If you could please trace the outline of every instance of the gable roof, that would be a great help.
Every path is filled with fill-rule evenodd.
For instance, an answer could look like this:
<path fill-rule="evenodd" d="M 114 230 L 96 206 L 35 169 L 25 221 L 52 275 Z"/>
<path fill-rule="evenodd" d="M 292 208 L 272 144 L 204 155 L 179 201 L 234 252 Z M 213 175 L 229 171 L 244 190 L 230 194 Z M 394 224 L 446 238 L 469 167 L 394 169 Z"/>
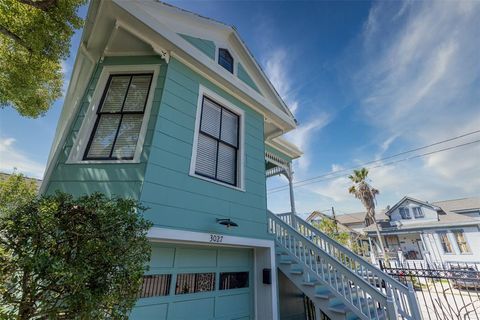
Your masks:
<path fill-rule="evenodd" d="M 380 231 L 385 232 L 391 232 L 407 230 L 433 228 L 451 227 L 471 225 L 480 225 L 480 220 L 460 214 L 449 212 L 450 213 L 438 215 L 438 220 L 432 221 L 428 221 L 416 223 L 403 224 L 394 226 L 390 225 L 389 221 L 384 221 L 379 223 L 379 227 Z M 375 225 L 371 225 L 363 229 L 366 232 L 376 232 Z"/>
<path fill-rule="evenodd" d="M 216 73 L 222 76 L 226 76 L 226 80 L 233 80 L 230 74 L 209 58 L 208 61 L 202 60 L 203 53 L 184 38 L 185 35 L 191 36 L 224 44 L 235 49 L 234 52 L 241 56 L 246 68 L 256 75 L 256 82 L 269 102 L 275 106 L 279 112 L 285 114 L 285 120 L 289 119 L 294 122 L 291 124 L 295 127 L 293 115 L 247 47 L 234 27 L 163 2 L 153 0 L 137 1 L 131 1 L 113 0 L 113 2 L 135 17 L 145 25 L 175 45 L 177 50 L 179 49 L 188 54 L 193 58 L 204 64 Z M 243 90 L 254 96 L 258 93 L 253 90 Z"/>
<path fill-rule="evenodd" d="M 480 197 L 473 197 L 469 198 L 465 198 L 448 200 L 433 202 L 431 203 L 439 207 L 446 212 L 460 212 L 473 211 L 477 210 L 480 211 Z"/>
<path fill-rule="evenodd" d="M 473 225 L 480 225 L 480 220 L 472 217 L 457 213 L 454 211 L 461 212 L 479 209 L 480 211 L 480 197 L 458 199 L 439 201 L 430 204 L 430 203 L 422 201 L 409 197 L 405 197 L 389 210 L 390 212 L 396 207 L 407 199 L 414 202 L 429 206 L 438 211 L 442 211 L 443 214 L 437 214 L 437 220 L 416 222 L 392 226 L 389 221 L 382 221 L 379 223 L 379 227 L 382 232 L 391 232 L 417 229 L 451 227 Z M 375 232 L 375 226 L 372 225 L 363 229 L 366 232 Z"/>
<path fill-rule="evenodd" d="M 337 215 L 337 219 L 340 223 L 348 225 L 351 224 L 364 223 L 366 212 L 356 212 L 354 213 L 346 213 Z M 381 221 L 388 220 L 388 216 L 385 215 L 386 211 L 385 209 L 380 209 L 382 210 L 376 210 L 376 214 L 375 216 L 377 221 Z"/>
<path fill-rule="evenodd" d="M 423 201 L 407 196 L 405 196 L 398 202 L 393 206 L 386 211 L 385 213 L 388 217 L 394 211 L 403 203 L 406 201 L 409 201 L 414 202 L 420 205 L 427 206 L 433 209 L 434 210 L 438 211 L 439 209 L 438 207 L 434 205 L 427 202 Z"/>

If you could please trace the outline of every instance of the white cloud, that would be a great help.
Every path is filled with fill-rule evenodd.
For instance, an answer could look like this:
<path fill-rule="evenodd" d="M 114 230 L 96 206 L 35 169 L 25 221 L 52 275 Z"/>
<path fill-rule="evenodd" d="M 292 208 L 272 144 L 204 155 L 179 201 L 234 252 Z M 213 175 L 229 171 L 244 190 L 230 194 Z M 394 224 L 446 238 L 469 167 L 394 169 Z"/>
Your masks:
<path fill-rule="evenodd" d="M 299 105 L 298 101 L 292 92 L 292 78 L 288 68 L 289 64 L 287 53 L 284 49 L 275 49 L 277 50 L 272 50 L 270 55 L 266 57 L 265 62 L 265 72 L 274 87 L 290 109 L 293 114 L 297 111 Z"/>
<path fill-rule="evenodd" d="M 478 39 L 480 27 L 480 2 L 468 1 L 444 2 L 378 2 L 372 7 L 362 34 L 366 60 L 360 62 L 361 67 L 355 77 L 355 90 L 360 93 L 359 98 L 366 119 L 376 129 L 380 142 L 376 158 L 381 158 L 394 142 L 402 142 L 407 149 L 429 144 L 468 132 L 480 129 L 480 43 Z M 480 188 L 480 167 L 477 162 L 480 155 L 480 144 L 474 144 L 389 166 L 371 169 L 372 183 L 382 191 L 378 204 L 391 204 L 406 194 L 430 201 L 462 196 L 478 195 Z M 338 179 L 317 187 L 316 191 L 338 201 L 347 201 L 340 193 L 344 192 L 345 180 Z M 480 139 L 477 134 L 421 151 L 426 152 Z M 372 158 L 366 153 L 363 157 L 366 162 Z"/>
<path fill-rule="evenodd" d="M 305 153 L 296 163 L 299 169 L 304 171 L 308 169 L 311 161 L 310 159 L 311 155 L 311 141 L 315 138 L 315 134 L 329 123 L 330 118 L 327 114 L 323 113 L 308 122 L 304 124 L 299 125 L 296 130 L 292 131 L 286 135 L 286 139 L 287 139 L 298 147 Z"/>
<path fill-rule="evenodd" d="M 375 135 L 372 139 L 379 142 L 376 150 L 366 146 L 353 155 L 357 159 L 344 159 L 347 167 L 387 156 L 393 153 L 418 147 L 480 129 L 480 40 L 480 1 L 394 2 L 382 1 L 373 5 L 364 25 L 354 62 L 357 68 L 346 76 L 352 80 L 352 87 L 360 106 L 359 115 L 374 129 Z M 378 207 L 392 205 L 402 197 L 408 195 L 429 201 L 480 195 L 480 143 L 467 146 L 391 165 L 370 169 L 371 183 L 381 191 L 378 201 Z M 345 176 L 298 188 L 296 192 L 298 207 L 305 211 L 309 211 L 333 205 L 345 211 L 359 211 L 362 205 L 347 192 L 349 181 Z M 422 153 L 480 139 L 480 133 L 417 152 Z M 296 141 L 303 141 L 300 133 Z M 310 173 L 306 178 L 320 173 Z M 279 192 L 275 196 L 280 199 Z"/>
<path fill-rule="evenodd" d="M 62 90 L 62 94 L 63 98 L 65 97 L 67 92 L 70 80 L 69 81 L 70 76 L 69 75 L 71 71 L 71 65 L 66 62 L 68 61 L 62 61 L 61 63 L 61 67 L 64 80 L 63 83 Z"/>
<path fill-rule="evenodd" d="M 24 153 L 16 149 L 14 145 L 16 139 L 12 138 L 0 138 L 0 171 L 5 172 L 12 172 L 16 168 L 18 172 L 22 173 L 28 176 L 38 178 L 42 178 L 45 169 L 45 165 L 39 163 L 32 160 Z"/>
<path fill-rule="evenodd" d="M 292 82 L 294 78 L 289 68 L 290 64 L 287 53 L 284 49 L 268 50 L 273 53 L 265 59 L 265 71 L 271 82 L 294 115 L 298 114 L 300 110 L 300 103 L 295 95 Z M 287 134 L 286 138 L 302 150 L 304 154 L 298 161 L 298 169 L 302 170 L 306 170 L 310 163 L 310 144 L 314 134 L 330 122 L 330 117 L 325 113 L 321 113 L 314 116 L 308 121 L 299 125 L 297 129 Z"/>

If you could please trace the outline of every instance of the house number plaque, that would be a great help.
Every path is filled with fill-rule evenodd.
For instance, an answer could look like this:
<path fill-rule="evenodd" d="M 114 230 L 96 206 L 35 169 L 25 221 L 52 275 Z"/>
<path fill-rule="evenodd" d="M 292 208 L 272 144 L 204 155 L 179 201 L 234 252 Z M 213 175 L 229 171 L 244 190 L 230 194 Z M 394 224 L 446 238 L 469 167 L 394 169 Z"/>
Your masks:
<path fill-rule="evenodd" d="M 223 236 L 221 235 L 210 234 L 210 242 L 213 243 L 222 243 L 223 241 Z"/>

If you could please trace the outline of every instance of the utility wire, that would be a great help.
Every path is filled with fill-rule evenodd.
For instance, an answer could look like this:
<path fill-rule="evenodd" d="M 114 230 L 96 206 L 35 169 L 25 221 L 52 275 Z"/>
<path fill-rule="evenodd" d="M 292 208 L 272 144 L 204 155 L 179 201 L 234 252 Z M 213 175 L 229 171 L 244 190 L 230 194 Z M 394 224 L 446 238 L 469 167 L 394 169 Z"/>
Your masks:
<path fill-rule="evenodd" d="M 475 131 L 469 132 L 461 135 L 444 140 L 440 141 L 427 145 L 413 149 L 405 151 L 392 155 L 376 160 L 369 161 L 362 164 L 356 167 L 345 169 L 338 170 L 310 178 L 294 182 L 294 185 L 308 181 L 314 180 L 325 177 L 330 175 L 339 173 L 341 172 L 350 171 L 359 167 L 362 167 L 370 164 L 379 162 L 397 157 L 401 155 L 407 154 L 441 144 L 462 138 L 476 133 L 480 133 L 480 129 Z M 284 185 L 270 189 L 269 192 L 288 187 L 288 185 Z"/>
<path fill-rule="evenodd" d="M 307 179 L 293 183 L 293 185 L 297 187 L 301 187 L 307 185 L 320 182 L 334 179 L 345 176 L 344 174 L 338 175 L 339 172 L 348 171 L 365 167 L 366 164 L 379 162 L 380 161 L 398 156 L 399 155 L 395 155 L 382 159 L 368 162 L 356 167 L 352 168 L 335 171 L 330 173 Z M 446 151 L 469 145 L 480 142 L 480 139 L 473 141 L 433 151 L 404 158 L 381 164 L 374 166 L 367 167 L 368 169 L 372 169 L 387 166 L 401 162 L 410 160 Z M 286 186 L 278 187 L 270 190 L 268 193 L 274 193 L 286 190 L 290 187 L 287 184 Z M 333 174 L 337 174 L 332 177 L 328 177 Z M 327 177 L 320 180 L 319 178 Z M 431 145 L 422 148 L 430 147 Z M 455 138 L 447 140 L 450 141 Z M 401 154 L 407 153 L 406 151 Z M 435 144 L 443 143 L 439 142 Z M 419 150 L 419 148 L 416 149 Z"/>

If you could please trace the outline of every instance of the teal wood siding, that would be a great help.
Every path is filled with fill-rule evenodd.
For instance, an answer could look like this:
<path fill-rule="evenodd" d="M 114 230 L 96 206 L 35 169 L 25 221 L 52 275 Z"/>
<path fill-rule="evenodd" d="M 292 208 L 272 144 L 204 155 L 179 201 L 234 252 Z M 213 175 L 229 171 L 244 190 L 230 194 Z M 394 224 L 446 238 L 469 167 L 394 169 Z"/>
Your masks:
<path fill-rule="evenodd" d="M 178 34 L 187 41 L 205 54 L 212 59 L 215 60 L 215 56 L 216 48 L 215 43 L 212 41 L 194 37 L 188 35 L 182 34 Z"/>
<path fill-rule="evenodd" d="M 149 270 L 146 274 L 172 274 L 169 296 L 143 298 L 138 300 L 130 316 L 132 320 L 148 319 L 171 320 L 209 319 L 214 320 L 253 319 L 254 308 L 253 297 L 254 282 L 253 267 L 253 249 L 248 249 L 177 245 L 165 243 L 153 243 L 151 260 Z M 186 273 L 215 273 L 215 291 L 175 295 L 177 275 Z M 220 281 L 219 276 L 221 272 L 249 272 L 249 288 L 242 288 L 226 290 L 219 290 Z"/>
<path fill-rule="evenodd" d="M 81 102 L 81 106 L 71 127 L 46 189 L 47 194 L 60 190 L 78 196 L 98 191 L 110 196 L 115 195 L 139 199 L 145 173 L 147 160 L 150 152 L 154 129 L 161 99 L 166 71 L 166 63 L 157 56 L 143 57 L 107 57 L 97 67 Z M 109 65 L 135 65 L 139 64 L 160 64 L 160 71 L 155 90 L 153 102 L 141 156 L 140 163 L 110 163 L 106 162 L 99 164 L 67 164 L 66 161 L 81 127 L 87 109 L 91 100 L 103 67 Z"/>
<path fill-rule="evenodd" d="M 205 232 L 211 232 L 252 237 L 267 238 L 266 197 L 263 125 L 263 116 L 223 91 L 175 59 L 171 59 L 168 66 L 162 100 L 153 138 L 151 151 L 145 177 L 141 200 L 149 209 L 145 214 L 156 226 Z M 200 84 L 221 96 L 245 112 L 245 162 L 244 166 L 245 192 L 200 179 L 189 175 L 192 154 L 199 88 Z M 216 218 L 230 218 L 239 224 L 239 227 L 227 229 L 216 223 Z"/>
<path fill-rule="evenodd" d="M 237 66 L 237 75 L 240 80 L 241 80 L 253 89 L 260 93 L 260 92 L 254 81 L 251 78 L 242 65 L 243 64 L 238 63 Z"/>

